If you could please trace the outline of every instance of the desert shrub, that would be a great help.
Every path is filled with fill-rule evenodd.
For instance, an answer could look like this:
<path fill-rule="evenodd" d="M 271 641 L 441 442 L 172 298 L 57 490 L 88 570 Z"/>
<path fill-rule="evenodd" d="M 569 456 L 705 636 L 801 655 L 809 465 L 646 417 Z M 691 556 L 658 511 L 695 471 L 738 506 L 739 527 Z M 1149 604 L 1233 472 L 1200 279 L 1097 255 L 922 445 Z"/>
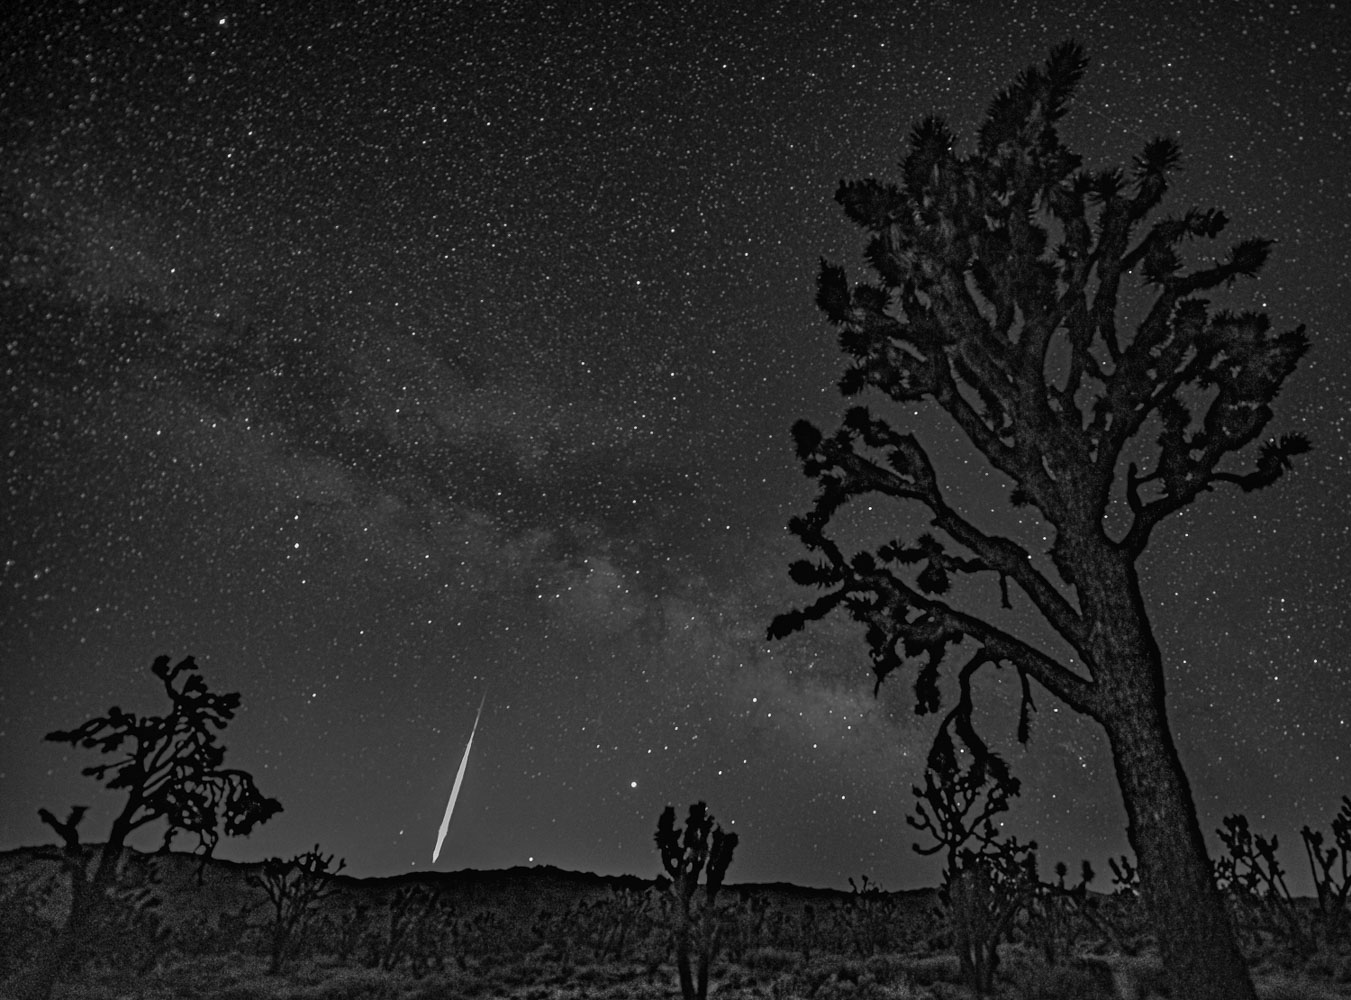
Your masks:
<path fill-rule="evenodd" d="M 883 984 L 908 981 L 903 960 L 897 954 L 875 955 L 865 960 L 864 967 L 867 974 L 878 983 Z"/>
<path fill-rule="evenodd" d="M 767 900 L 749 895 L 743 890 L 739 897 L 729 905 L 724 906 L 722 912 L 722 942 L 728 961 L 741 962 L 750 949 L 765 943 L 769 905 Z"/>
<path fill-rule="evenodd" d="M 928 986 L 941 982 L 957 982 L 962 976 L 960 963 L 956 955 L 949 953 L 908 959 L 903 962 L 903 969 L 913 981 L 922 986 Z"/>
<path fill-rule="evenodd" d="M 1260 977 L 1256 982 L 1258 996 L 1263 1000 L 1344 1000 L 1345 993 L 1322 983 L 1314 982 L 1303 976 L 1284 972 Z"/>
<path fill-rule="evenodd" d="M 793 977 L 781 977 L 771 986 L 770 995 L 796 998 L 809 997 L 813 1000 L 929 1000 L 933 994 L 916 986 L 901 964 L 893 959 L 875 956 L 866 960 L 853 957 L 816 960 Z"/>
<path fill-rule="evenodd" d="M 1339 984 L 1351 984 L 1351 955 L 1343 954 L 1335 954 L 1328 951 L 1322 951 L 1308 959 L 1304 966 L 1304 971 L 1310 975 Z"/>
<path fill-rule="evenodd" d="M 297 1000 L 398 1000 L 402 992 L 398 977 L 392 976 L 384 971 L 372 969 L 339 969 L 331 977 L 302 991 L 289 994 Z"/>
<path fill-rule="evenodd" d="M 656 928 L 661 908 L 652 890 L 639 892 L 626 888 L 621 890 L 610 889 L 604 897 L 591 902 L 586 911 L 583 926 L 593 957 L 598 960 L 606 959 L 623 960 L 636 952 Z"/>
<path fill-rule="evenodd" d="M 276 996 L 274 989 L 264 982 L 247 981 L 231 983 L 212 991 L 210 1000 L 273 1000 Z"/>
<path fill-rule="evenodd" d="M 171 995 L 184 997 L 193 996 L 207 983 L 213 984 L 212 999 L 217 996 L 217 990 L 230 983 L 240 970 L 238 956 L 220 954 L 216 955 L 195 955 L 171 963 L 158 975 L 158 982 Z"/>
<path fill-rule="evenodd" d="M 819 957 L 800 969 L 795 977 L 795 981 L 807 996 L 817 997 L 826 984 L 844 982 L 856 986 L 863 969 L 861 963 L 851 959 L 841 959 L 837 957 Z"/>
<path fill-rule="evenodd" d="M 7 884 L 0 888 L 0 980 L 33 963 L 41 949 L 50 945 L 59 930 L 58 922 L 44 914 L 45 904 L 55 890 L 57 875 L 50 872 L 40 871 L 35 874 L 13 877 L 13 884 Z"/>
<path fill-rule="evenodd" d="M 871 883 L 867 875 L 863 875 L 857 884 L 851 876 L 848 881 L 852 891 L 847 911 L 849 916 L 848 928 L 852 949 L 859 956 L 866 957 L 885 949 L 889 942 L 890 932 L 895 916 L 895 905 L 876 883 Z"/>
<path fill-rule="evenodd" d="M 321 914 L 318 921 L 317 936 L 321 946 L 344 964 L 360 950 L 371 931 L 370 922 L 371 906 L 356 898 L 347 898 L 340 904 L 329 908 Z"/>
<path fill-rule="evenodd" d="M 453 928 L 457 956 L 473 956 L 483 963 L 500 963 L 515 960 L 529 953 L 548 940 L 540 936 L 538 926 L 526 921 L 509 918 L 496 910 L 482 907 L 471 915 L 458 917 Z M 572 960 L 570 951 L 568 957 Z"/>
<path fill-rule="evenodd" d="M 70 953 L 69 969 L 102 978 L 122 976 L 143 976 L 171 956 L 173 928 L 161 915 L 162 901 L 158 893 L 159 879 L 154 859 L 130 853 L 113 877 L 112 884 L 104 891 L 100 906 L 89 908 L 84 924 L 84 931 Z"/>
<path fill-rule="evenodd" d="M 397 968 L 407 959 L 419 970 L 425 970 L 428 957 L 424 950 L 437 935 L 427 933 L 427 926 L 439 927 L 448 916 L 439 905 L 441 898 L 440 890 L 421 884 L 398 887 L 386 900 L 383 916 L 364 937 L 366 947 L 365 966 L 390 971 Z"/>
<path fill-rule="evenodd" d="M 346 866 L 343 859 L 334 868 L 332 855 L 323 856 L 317 843 L 311 850 L 285 861 L 277 857 L 265 860 L 259 873 L 246 878 L 250 885 L 263 891 L 266 898 L 260 905 L 264 908 L 265 918 L 258 926 L 264 931 L 268 945 L 270 974 L 279 974 L 287 957 L 295 951 L 304 939 L 322 903 L 336 888 L 332 878 Z"/>
<path fill-rule="evenodd" d="M 742 957 L 741 964 L 759 973 L 775 973 L 791 970 L 799 965 L 799 955 L 793 951 L 773 946 L 762 946 L 748 949 Z"/>
<path fill-rule="evenodd" d="M 454 978 L 456 973 L 430 976 L 411 986 L 399 994 L 400 1000 L 445 1000 L 452 997 L 462 1000 L 469 1000 L 483 992 L 478 983 L 460 978 Z"/>
<path fill-rule="evenodd" d="M 516 938 L 514 951 L 523 952 L 535 949 L 540 941 L 548 944 L 556 960 L 564 964 L 586 961 L 624 960 L 633 956 L 656 926 L 658 910 L 650 893 L 610 889 L 605 896 L 580 901 L 560 910 L 540 909 L 534 914 L 528 938 Z"/>
<path fill-rule="evenodd" d="M 241 953 L 253 946 L 253 933 L 247 914 L 253 907 L 248 903 L 239 909 L 211 914 L 197 914 L 187 917 L 180 917 L 172 926 L 172 949 L 176 954 L 186 957 L 201 957 Z"/>
<path fill-rule="evenodd" d="M 811 961 L 813 950 L 822 948 L 822 929 L 817 908 L 810 904 L 806 904 L 799 909 L 776 908 L 766 915 L 765 927 L 766 931 L 765 939 L 768 943 L 798 950 L 802 965 Z"/>
<path fill-rule="evenodd" d="M 1119 1000 L 1110 969 L 1105 966 L 1098 967 L 1068 963 L 1051 966 L 1037 962 L 1023 966 L 1010 976 L 1012 996 L 1020 1000 Z"/>
<path fill-rule="evenodd" d="M 446 958 L 453 956 L 460 969 L 467 968 L 467 956 L 463 941 L 466 922 L 459 917 L 457 908 L 448 897 L 439 896 L 420 912 L 414 924 L 408 950 L 410 968 L 415 978 L 421 978 L 433 970 L 441 972 L 446 970 Z"/>

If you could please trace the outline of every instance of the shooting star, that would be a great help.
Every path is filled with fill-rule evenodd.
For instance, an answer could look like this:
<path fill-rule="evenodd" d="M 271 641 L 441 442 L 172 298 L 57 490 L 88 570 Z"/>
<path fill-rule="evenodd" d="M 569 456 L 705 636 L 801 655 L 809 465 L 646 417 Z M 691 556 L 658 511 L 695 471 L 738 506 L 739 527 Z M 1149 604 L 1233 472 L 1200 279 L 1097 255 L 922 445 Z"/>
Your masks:
<path fill-rule="evenodd" d="M 486 700 L 486 689 L 477 712 L 465 750 L 456 775 L 444 816 L 441 822 L 432 858 L 435 864 L 442 848 L 465 773 L 475 732 Z"/>

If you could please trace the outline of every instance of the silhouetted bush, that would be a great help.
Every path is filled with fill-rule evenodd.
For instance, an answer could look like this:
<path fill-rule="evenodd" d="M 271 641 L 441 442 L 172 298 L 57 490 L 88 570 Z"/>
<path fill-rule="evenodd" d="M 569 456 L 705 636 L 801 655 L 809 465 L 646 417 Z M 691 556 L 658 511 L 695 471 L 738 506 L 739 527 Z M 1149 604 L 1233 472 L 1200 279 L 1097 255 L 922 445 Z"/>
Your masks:
<path fill-rule="evenodd" d="M 311 850 L 285 861 L 277 857 L 265 860 L 260 874 L 248 876 L 249 884 L 264 891 L 269 912 L 262 926 L 266 933 L 269 953 L 269 974 L 279 974 L 286 959 L 306 932 L 324 899 L 334 891 L 333 877 L 345 867 L 345 859 L 332 868 L 333 855 L 323 856 L 317 843 Z"/>
<path fill-rule="evenodd" d="M 358 900 L 349 900 L 334 913 L 325 914 L 322 922 L 325 938 L 331 951 L 340 962 L 346 962 L 359 950 L 368 932 L 369 905 Z"/>
<path fill-rule="evenodd" d="M 408 885 L 397 888 L 386 902 L 383 927 L 377 927 L 367 938 L 366 966 L 388 971 L 399 967 L 405 959 L 414 955 L 418 945 L 426 945 L 427 937 L 418 933 L 423 922 L 438 922 L 442 916 L 438 911 L 441 894 L 440 890 L 426 885 Z"/>
<path fill-rule="evenodd" d="M 34 963 L 43 948 L 49 946 L 59 931 L 59 924 L 43 914 L 44 903 L 54 891 L 57 876 L 43 871 L 18 877 L 12 885 L 0 886 L 0 978 L 5 978 Z"/>

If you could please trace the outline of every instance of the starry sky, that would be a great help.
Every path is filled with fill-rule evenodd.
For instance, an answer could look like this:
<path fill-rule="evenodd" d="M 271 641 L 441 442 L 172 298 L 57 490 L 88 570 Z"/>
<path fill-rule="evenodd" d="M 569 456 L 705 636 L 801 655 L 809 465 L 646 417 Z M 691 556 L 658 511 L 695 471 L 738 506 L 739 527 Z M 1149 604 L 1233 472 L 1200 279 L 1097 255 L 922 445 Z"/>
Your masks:
<path fill-rule="evenodd" d="M 1154 134 L 1177 135 L 1187 158 L 1167 208 L 1224 207 L 1233 239 L 1260 234 L 1278 241 L 1263 278 L 1231 290 L 1224 304 L 1268 309 L 1279 330 L 1306 322 L 1314 346 L 1280 399 L 1270 433 L 1308 432 L 1316 450 L 1271 491 L 1215 493 L 1157 530 L 1143 570 L 1169 672 L 1171 716 L 1207 832 L 1235 810 L 1280 839 L 1294 887 L 1307 887 L 1296 830 L 1328 822 L 1351 785 L 1348 462 L 1351 71 L 1351 7 L 1336 3 L 1211 0 L 1143 6 L 1126 2 L 528 2 L 290 3 L 188 0 L 175 4 L 42 3 L 0 19 L 0 176 L 5 304 L 0 593 L 0 850 L 53 839 L 35 811 L 90 803 L 85 839 L 99 839 L 116 800 L 78 775 L 89 754 L 40 739 L 114 705 L 154 712 L 165 704 L 148 667 L 156 654 L 195 655 L 209 684 L 244 697 L 224 745 L 286 810 L 247 839 L 223 839 L 218 854 L 236 860 L 295 854 L 318 842 L 360 876 L 424 870 L 479 698 L 487 699 L 439 870 L 533 864 L 656 875 L 655 821 L 664 806 L 702 799 L 742 839 L 730 878 L 841 887 L 862 873 L 892 890 L 936 882 L 904 821 L 937 719 L 915 716 L 909 679 L 894 676 L 876 698 L 862 634 L 843 619 L 770 645 L 767 622 L 806 597 L 785 574 L 799 550 L 783 526 L 811 500 L 787 431 L 798 416 L 834 426 L 842 359 L 812 298 L 822 255 L 862 278 L 861 237 L 832 200 L 839 179 L 889 175 L 913 120 L 936 110 L 969 138 L 996 90 L 1070 36 L 1093 61 L 1063 132 L 1091 166 L 1124 163 Z M 981 718 L 1025 785 L 1006 822 L 1053 861 L 1104 860 L 1125 849 L 1124 816 L 1100 734 L 1041 692 L 1029 747 L 1015 747 L 1008 677 L 976 685 Z M 925 409 L 896 417 L 931 449 L 949 492 L 986 528 L 1038 537 L 952 428 Z M 16 301 L 41 303 L 42 324 L 16 317 Z"/>

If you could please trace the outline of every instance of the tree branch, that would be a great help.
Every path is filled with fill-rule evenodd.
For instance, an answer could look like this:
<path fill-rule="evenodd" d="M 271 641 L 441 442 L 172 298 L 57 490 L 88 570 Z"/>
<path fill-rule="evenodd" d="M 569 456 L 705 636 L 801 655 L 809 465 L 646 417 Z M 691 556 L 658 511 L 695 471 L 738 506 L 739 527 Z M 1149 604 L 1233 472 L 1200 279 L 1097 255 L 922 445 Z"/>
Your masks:
<path fill-rule="evenodd" d="M 891 471 L 845 447 L 830 449 L 823 456 L 825 466 L 841 471 L 840 487 L 848 496 L 872 492 L 920 502 L 932 513 L 931 523 L 980 559 L 982 567 L 1014 580 L 1058 633 L 1083 656 L 1087 630 L 1079 613 L 1033 564 L 1031 554 L 1015 541 L 1001 536 L 987 535 L 944 502 L 932 463 L 923 447 L 910 435 L 898 435 L 879 421 L 872 420 L 863 409 L 852 410 L 847 422 L 871 448 L 886 449 L 897 472 Z"/>
<path fill-rule="evenodd" d="M 87 812 L 88 806 L 73 806 L 65 822 L 58 820 L 46 807 L 38 810 L 41 821 L 58 833 L 65 845 L 65 852 L 69 857 L 82 858 L 82 847 L 78 831 L 78 827 Z"/>
<path fill-rule="evenodd" d="M 885 569 L 849 567 L 853 578 L 843 589 L 875 595 L 875 602 L 846 602 L 854 617 L 869 624 L 876 637 L 888 644 L 880 650 L 874 643 L 874 668 L 879 674 L 879 682 L 900 662 L 894 651 L 894 642 L 901 641 L 929 652 L 931 669 L 937 667 L 932 658 L 950 643 L 964 637 L 973 640 L 990 660 L 1010 663 L 1076 711 L 1098 718 L 1105 705 L 1095 682 L 1078 675 L 1032 645 L 972 615 L 957 611 L 941 600 L 924 597 Z"/>

